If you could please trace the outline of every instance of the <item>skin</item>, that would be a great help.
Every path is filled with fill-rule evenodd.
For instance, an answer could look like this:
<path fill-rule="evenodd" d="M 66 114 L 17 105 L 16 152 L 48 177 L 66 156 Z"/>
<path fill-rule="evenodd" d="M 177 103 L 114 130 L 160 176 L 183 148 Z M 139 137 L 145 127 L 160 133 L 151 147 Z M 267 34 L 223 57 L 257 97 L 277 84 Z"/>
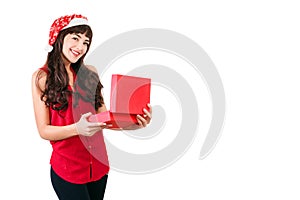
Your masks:
<path fill-rule="evenodd" d="M 87 113 L 83 115 L 84 119 L 90 126 L 83 131 L 79 133 L 76 124 L 76 123 L 64 126 L 54 126 L 50 124 L 49 109 L 44 102 L 39 99 L 42 94 L 41 90 L 36 86 L 36 78 L 38 74 L 39 70 L 38 70 L 32 74 L 32 95 L 34 108 L 34 112 L 38 131 L 40 135 L 43 139 L 55 141 L 56 140 L 60 140 L 79 135 L 91 136 L 96 132 L 106 128 L 110 128 L 110 124 L 101 123 L 97 123 L 87 122 L 86 118 L 90 116 L 92 113 Z M 73 76 L 71 70 L 71 63 L 75 63 L 81 57 L 86 53 L 90 40 L 83 34 L 67 34 L 64 39 L 62 52 L 64 63 L 70 81 L 69 83 L 72 88 L 73 86 Z M 123 129 L 132 130 L 140 128 L 145 127 L 150 123 L 152 112 L 152 107 L 148 103 L 149 112 L 144 108 L 144 116 L 138 115 L 137 116 L 138 125 L 134 125 Z M 42 71 L 42 77 L 40 78 L 38 84 L 43 91 L 45 87 L 46 77 L 46 73 Z M 97 111 L 97 113 L 107 111 L 106 105 L 102 105 Z M 86 66 L 91 70 L 97 72 L 96 68 L 92 66 Z M 112 129 L 115 130 L 122 130 L 120 129 Z"/>

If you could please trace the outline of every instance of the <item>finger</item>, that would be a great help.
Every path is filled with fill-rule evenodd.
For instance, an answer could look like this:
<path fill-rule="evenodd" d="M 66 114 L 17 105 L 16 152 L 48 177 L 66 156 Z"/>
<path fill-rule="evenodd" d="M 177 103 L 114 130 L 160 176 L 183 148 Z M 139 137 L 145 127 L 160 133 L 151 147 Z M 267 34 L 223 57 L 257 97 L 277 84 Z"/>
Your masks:
<path fill-rule="evenodd" d="M 91 128 L 97 128 L 95 129 L 99 128 L 100 129 L 109 128 L 113 126 L 112 124 L 108 124 L 101 122 L 99 123 L 93 123 L 88 127 Z"/>
<path fill-rule="evenodd" d="M 92 115 L 92 114 L 93 113 L 89 112 L 84 114 L 80 117 L 82 118 L 86 118 Z"/>
<path fill-rule="evenodd" d="M 88 125 L 89 128 L 98 128 L 102 126 L 105 126 L 106 124 L 107 123 L 99 122 L 89 122 Z"/>
<path fill-rule="evenodd" d="M 138 124 L 137 124 L 139 127 L 143 127 L 143 125 L 142 121 L 137 118 L 137 120 Z"/>
<path fill-rule="evenodd" d="M 100 127 L 103 129 L 112 127 L 114 125 L 110 124 L 103 123 Z"/>
<path fill-rule="evenodd" d="M 104 129 L 105 128 L 109 128 L 113 127 L 113 124 L 107 124 L 104 126 L 100 126 Z"/>
<path fill-rule="evenodd" d="M 92 136 L 99 131 L 92 131 L 87 133 L 84 135 L 90 137 Z"/>
<path fill-rule="evenodd" d="M 142 126 L 142 122 L 139 117 L 141 115 L 137 115 L 136 118 L 139 126 Z"/>
<path fill-rule="evenodd" d="M 139 115 L 137 115 L 137 118 L 139 125 L 144 127 L 148 124 L 147 123 L 146 119 Z"/>
<path fill-rule="evenodd" d="M 101 127 L 93 127 L 95 128 L 91 128 L 90 127 L 89 132 L 96 132 L 101 130 Z"/>
<path fill-rule="evenodd" d="M 151 120 L 152 116 L 151 113 L 146 109 L 144 108 L 143 110 L 145 114 L 144 117 L 149 117 Z"/>
<path fill-rule="evenodd" d="M 98 132 L 102 130 L 99 126 L 98 128 L 90 128 L 88 132 L 87 133 L 88 136 L 91 136 Z"/>
<path fill-rule="evenodd" d="M 147 104 L 147 106 L 149 107 L 149 111 L 152 115 L 152 107 L 150 103 Z"/>

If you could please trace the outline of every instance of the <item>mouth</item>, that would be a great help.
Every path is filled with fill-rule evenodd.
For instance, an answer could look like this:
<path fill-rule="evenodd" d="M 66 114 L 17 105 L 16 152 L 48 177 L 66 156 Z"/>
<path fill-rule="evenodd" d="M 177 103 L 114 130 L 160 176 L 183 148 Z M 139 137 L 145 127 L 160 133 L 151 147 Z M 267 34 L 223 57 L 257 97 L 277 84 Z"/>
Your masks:
<path fill-rule="evenodd" d="M 80 54 L 81 53 L 72 49 L 70 49 L 70 52 L 75 56 L 73 57 L 78 57 Z"/>

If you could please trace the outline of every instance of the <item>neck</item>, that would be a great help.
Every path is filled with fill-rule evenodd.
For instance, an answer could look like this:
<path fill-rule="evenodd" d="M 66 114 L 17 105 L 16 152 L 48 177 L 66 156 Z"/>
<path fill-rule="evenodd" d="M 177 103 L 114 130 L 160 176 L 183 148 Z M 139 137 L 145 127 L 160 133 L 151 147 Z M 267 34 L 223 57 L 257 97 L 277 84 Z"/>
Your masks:
<path fill-rule="evenodd" d="M 69 71 L 71 67 L 71 64 L 65 64 L 65 67 L 67 71 Z"/>
<path fill-rule="evenodd" d="M 71 66 L 71 61 L 70 63 L 67 59 L 63 58 L 63 62 L 65 67 L 67 71 L 69 71 Z"/>
<path fill-rule="evenodd" d="M 65 57 L 63 53 L 62 52 L 62 57 L 61 55 L 63 63 L 67 71 L 69 71 L 71 66 L 71 62 Z"/>

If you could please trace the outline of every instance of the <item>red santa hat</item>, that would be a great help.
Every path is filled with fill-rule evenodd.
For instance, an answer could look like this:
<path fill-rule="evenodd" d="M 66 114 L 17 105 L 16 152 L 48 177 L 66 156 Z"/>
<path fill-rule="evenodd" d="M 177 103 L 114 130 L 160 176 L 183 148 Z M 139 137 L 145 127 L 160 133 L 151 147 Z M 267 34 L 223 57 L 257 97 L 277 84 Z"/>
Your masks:
<path fill-rule="evenodd" d="M 88 25 L 88 21 L 87 17 L 83 16 L 79 14 L 72 14 L 74 15 L 69 15 L 63 16 L 55 20 L 51 26 L 49 34 L 49 39 L 48 44 L 45 49 L 47 52 L 51 52 L 53 48 L 53 46 L 52 46 L 56 40 L 58 35 L 61 30 L 71 27 L 81 25 Z"/>

